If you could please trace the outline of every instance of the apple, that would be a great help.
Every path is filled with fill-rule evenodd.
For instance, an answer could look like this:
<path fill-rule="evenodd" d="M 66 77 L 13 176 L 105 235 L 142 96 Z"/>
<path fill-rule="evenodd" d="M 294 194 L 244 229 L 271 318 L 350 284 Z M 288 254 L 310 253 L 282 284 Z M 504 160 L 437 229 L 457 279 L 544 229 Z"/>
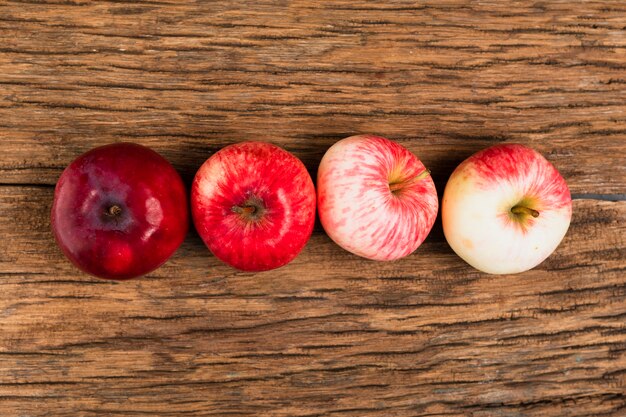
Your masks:
<path fill-rule="evenodd" d="M 315 189 L 311 178 L 302 162 L 292 154 L 273 144 L 262 142 L 244 142 L 225 147 L 214 154 L 200 167 L 193 181 L 191 195 L 192 217 L 198 233 L 212 253 L 223 262 L 243 271 L 266 271 L 285 265 L 299 254 L 311 236 L 315 218 Z"/>
<path fill-rule="evenodd" d="M 130 143 L 116 143 L 92 149 L 75 160 L 64 170 L 56 186 L 51 213 L 51 224 L 56 241 L 69 260 L 80 269 L 97 277 L 116 280 L 128 279 L 146 274 L 163 264 L 181 244 L 188 229 L 189 218 L 185 187 L 179 175 L 169 162 L 147 147 Z"/>
<path fill-rule="evenodd" d="M 566 183 L 555 167 L 536 151 L 520 144 L 503 144 L 491 147 L 474 154 L 459 165 L 452 174 L 445 188 L 442 206 L 442 218 L 445 237 L 452 248 L 459 256 L 476 269 L 493 274 L 508 274 L 526 271 L 536 266 L 548 257 L 557 247 L 565 235 L 570 223 L 572 212 L 571 196 Z"/>
<path fill-rule="evenodd" d="M 359 135 L 340 140 L 328 149 L 320 163 L 317 179 L 319 216 L 324 229 L 333 241 L 346 250 L 362 257 L 374 260 L 389 261 L 404 257 L 415 251 L 424 240 L 433 226 L 438 211 L 438 200 L 435 187 L 429 172 L 418 158 L 404 147 L 386 138 L 370 135 Z"/>

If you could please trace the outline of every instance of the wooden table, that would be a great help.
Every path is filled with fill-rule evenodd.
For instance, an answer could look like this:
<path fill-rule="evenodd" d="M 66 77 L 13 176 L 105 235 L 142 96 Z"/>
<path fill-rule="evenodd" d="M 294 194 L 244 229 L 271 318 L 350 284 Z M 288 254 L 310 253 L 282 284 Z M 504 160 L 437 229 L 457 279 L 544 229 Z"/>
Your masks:
<path fill-rule="evenodd" d="M 626 4 L 622 1 L 467 2 L 457 1 L 227 1 L 209 2 L 101 0 L 35 1 L 6 0 L 0 3 L 0 234 L 0 416 L 403 416 L 626 416 Z M 285 268 L 262 274 L 239 273 L 210 256 L 194 231 L 168 264 L 143 279 L 120 283 L 93 279 L 73 269 L 56 247 L 49 228 L 49 212 L 56 180 L 69 161 L 94 146 L 117 141 L 136 141 L 160 151 L 190 181 L 199 165 L 221 146 L 244 140 L 266 140 L 281 145 L 303 159 L 313 176 L 324 150 L 340 138 L 369 131 L 397 140 L 417 154 L 431 170 L 440 194 L 453 167 L 473 152 L 499 142 L 522 142 L 542 152 L 565 175 L 575 199 L 572 227 L 556 253 L 533 271 L 513 276 L 489 276 L 473 270 L 452 252 L 444 240 L 440 220 L 418 252 L 397 263 L 375 263 L 354 257 L 333 244 L 318 226 L 302 255 Z"/>

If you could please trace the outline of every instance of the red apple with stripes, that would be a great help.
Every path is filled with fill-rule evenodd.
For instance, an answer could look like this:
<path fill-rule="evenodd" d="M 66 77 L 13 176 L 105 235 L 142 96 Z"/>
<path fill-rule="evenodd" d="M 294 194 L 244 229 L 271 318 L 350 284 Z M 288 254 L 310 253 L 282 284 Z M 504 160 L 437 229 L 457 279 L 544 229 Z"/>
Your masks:
<path fill-rule="evenodd" d="M 535 267 L 548 257 L 557 247 L 567 232 L 572 214 L 572 204 L 570 192 L 565 181 L 554 166 L 535 150 L 519 144 L 503 144 L 491 147 L 474 154 L 459 165 L 452 174 L 446 186 L 442 204 L 442 218 L 445 237 L 454 251 L 468 263 L 477 269 L 491 274 L 506 274 L 523 272 Z"/>
<path fill-rule="evenodd" d="M 359 135 L 341 140 L 328 149 L 320 164 L 317 179 L 319 216 L 324 229 L 334 242 L 346 250 L 365 258 L 383 261 L 397 260 L 414 252 L 424 240 L 433 226 L 438 210 L 438 200 L 436 190 L 429 172 L 419 159 L 406 148 L 386 138 L 370 135 Z"/>
<path fill-rule="evenodd" d="M 315 218 L 315 189 L 311 178 L 302 162 L 295 156 L 279 147 L 265 142 L 244 142 L 225 147 L 210 157 L 199 169 L 192 184 L 191 201 L 193 221 L 199 234 L 212 253 L 227 264 L 244 271 L 265 271 L 285 265 L 299 254 L 311 236 Z"/>

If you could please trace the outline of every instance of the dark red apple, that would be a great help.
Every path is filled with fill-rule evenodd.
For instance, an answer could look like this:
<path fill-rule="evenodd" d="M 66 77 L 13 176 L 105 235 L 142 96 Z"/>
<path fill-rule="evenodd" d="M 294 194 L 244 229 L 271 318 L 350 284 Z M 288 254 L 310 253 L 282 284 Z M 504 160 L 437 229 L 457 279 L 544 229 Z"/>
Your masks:
<path fill-rule="evenodd" d="M 146 274 L 163 264 L 181 244 L 188 229 L 189 218 L 185 187 L 179 175 L 169 162 L 149 148 L 133 143 L 118 143 L 92 149 L 75 160 L 64 170 L 56 186 L 51 216 L 52 229 L 58 244 L 67 257 L 81 270 L 101 278 L 119 280 L 132 278 Z"/>
<path fill-rule="evenodd" d="M 262 271 L 277 268 L 293 260 L 303 248 L 310 237 L 314 223 L 316 198 L 315 189 L 311 178 L 302 162 L 290 153 L 272 144 L 261 142 L 245 142 L 225 147 L 210 157 L 197 172 L 191 189 L 191 203 L 193 219 L 197 230 L 207 246 L 215 256 L 233 267 L 246 271 Z"/>

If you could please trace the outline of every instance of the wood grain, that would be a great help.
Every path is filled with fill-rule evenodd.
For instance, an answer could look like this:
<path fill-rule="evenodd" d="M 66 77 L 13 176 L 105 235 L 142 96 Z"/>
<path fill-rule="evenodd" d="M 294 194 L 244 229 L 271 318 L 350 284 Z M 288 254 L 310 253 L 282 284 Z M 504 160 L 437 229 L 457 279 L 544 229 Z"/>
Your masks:
<path fill-rule="evenodd" d="M 226 143 L 257 138 L 285 145 L 313 168 L 327 147 L 339 138 L 358 132 L 378 133 L 404 142 L 430 166 L 445 173 L 466 156 L 487 145 L 504 140 L 528 143 L 551 157 L 570 181 L 573 192 L 623 193 L 626 176 L 623 157 L 626 86 L 626 9 L 622 1 L 580 3 L 573 9 L 570 1 L 511 4 L 499 1 L 479 3 L 441 2 L 323 2 L 295 1 L 273 2 L 154 2 L 142 3 L 71 1 L 32 6 L 17 1 L 0 5 L 0 68 L 3 92 L 0 103 L 1 140 L 10 151 L 0 162 L 1 181 L 54 184 L 62 168 L 80 152 L 102 142 L 130 140 L 152 145 L 173 161 L 189 178 L 209 153 Z"/>
<path fill-rule="evenodd" d="M 617 416 L 625 409 L 626 287 L 624 272 L 626 202 L 575 201 L 572 229 L 556 253 L 537 269 L 521 275 L 496 277 L 474 272 L 449 250 L 440 232 L 433 233 L 416 254 L 396 263 L 367 262 L 340 250 L 319 231 L 297 261 L 277 271 L 259 274 L 237 273 L 207 254 L 197 236 L 192 236 L 168 264 L 144 279 L 119 284 L 89 278 L 73 269 L 57 252 L 46 221 L 53 190 L 39 187 L 4 187 L 0 189 L 0 231 L 12 241 L 1 254 L 2 288 L 0 333 L 2 337 L 0 398 L 7 413 L 34 415 L 132 415 L 349 415 L 489 415 L 496 410 L 504 415 L 587 415 L 604 413 Z"/>
<path fill-rule="evenodd" d="M 0 416 L 175 416 L 524 416 L 622 416 L 626 411 L 626 62 L 626 7 L 622 1 L 573 2 L 447 1 L 167 1 L 8 1 L 0 3 L 0 253 Z M 439 223 L 416 254 L 395 263 L 372 263 L 343 252 L 318 228 L 302 255 L 285 268 L 262 274 L 238 273 L 212 258 L 194 231 L 168 264 L 143 279 L 119 284 L 90 278 L 72 268 L 55 246 L 48 225 L 54 182 L 72 158 L 94 146 L 115 141 L 137 141 L 160 151 L 190 181 L 198 166 L 213 152 L 226 144 L 249 139 L 270 140 L 301 156 L 313 175 L 326 148 L 342 137 L 367 131 L 396 139 L 416 153 L 432 171 L 440 192 L 454 166 L 473 152 L 497 142 L 523 142 L 541 151 L 565 176 L 575 197 L 572 228 L 555 254 L 532 272 L 508 276 L 488 276 L 471 269 L 449 250 Z"/>

